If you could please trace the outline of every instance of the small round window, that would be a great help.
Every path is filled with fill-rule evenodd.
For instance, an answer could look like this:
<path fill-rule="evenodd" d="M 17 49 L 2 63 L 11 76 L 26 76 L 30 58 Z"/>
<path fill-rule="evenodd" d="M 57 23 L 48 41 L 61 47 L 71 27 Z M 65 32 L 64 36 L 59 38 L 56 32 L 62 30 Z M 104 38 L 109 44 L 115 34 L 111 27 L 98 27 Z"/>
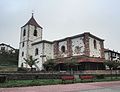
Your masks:
<path fill-rule="evenodd" d="M 61 50 L 64 54 L 65 50 L 65 46 L 62 46 L 61 49 Z"/>

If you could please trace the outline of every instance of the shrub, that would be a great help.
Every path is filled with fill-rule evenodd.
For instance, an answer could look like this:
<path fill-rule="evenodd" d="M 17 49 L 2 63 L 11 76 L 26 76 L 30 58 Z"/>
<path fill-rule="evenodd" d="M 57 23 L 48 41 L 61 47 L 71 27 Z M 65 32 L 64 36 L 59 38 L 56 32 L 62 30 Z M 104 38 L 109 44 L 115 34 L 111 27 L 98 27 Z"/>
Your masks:
<path fill-rule="evenodd" d="M 29 70 L 30 69 L 26 68 L 21 67 L 17 69 L 17 71 L 22 72 L 28 72 Z"/>
<path fill-rule="evenodd" d="M 104 79 L 105 77 L 105 75 L 96 75 L 96 78 L 99 79 Z"/>
<path fill-rule="evenodd" d="M 0 78 L 0 83 L 2 83 L 6 82 L 7 78 L 5 75 L 1 75 Z"/>

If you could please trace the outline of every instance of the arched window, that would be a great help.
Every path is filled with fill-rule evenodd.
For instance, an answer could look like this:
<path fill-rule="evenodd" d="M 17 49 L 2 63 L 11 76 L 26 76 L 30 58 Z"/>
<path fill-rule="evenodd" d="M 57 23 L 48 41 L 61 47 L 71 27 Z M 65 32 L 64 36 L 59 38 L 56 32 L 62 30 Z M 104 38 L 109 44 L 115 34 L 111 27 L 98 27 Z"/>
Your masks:
<path fill-rule="evenodd" d="M 61 49 L 61 50 L 64 54 L 65 50 L 65 46 L 62 46 Z"/>
<path fill-rule="evenodd" d="M 27 35 L 26 34 L 26 30 L 24 28 L 23 32 L 23 36 Z"/>
<path fill-rule="evenodd" d="M 95 39 L 93 43 L 94 44 L 94 48 L 97 49 L 97 44 Z"/>
<path fill-rule="evenodd" d="M 23 62 L 21 65 L 22 69 L 24 65 L 23 66 Z"/>
<path fill-rule="evenodd" d="M 22 52 L 22 56 L 24 56 L 24 52 Z"/>
<path fill-rule="evenodd" d="M 24 41 L 22 44 L 22 47 L 24 47 Z"/>
<path fill-rule="evenodd" d="M 38 48 L 36 48 L 35 51 L 35 55 L 38 55 Z"/>
<path fill-rule="evenodd" d="M 37 30 L 35 28 L 34 33 L 34 34 L 32 35 L 37 36 Z"/>

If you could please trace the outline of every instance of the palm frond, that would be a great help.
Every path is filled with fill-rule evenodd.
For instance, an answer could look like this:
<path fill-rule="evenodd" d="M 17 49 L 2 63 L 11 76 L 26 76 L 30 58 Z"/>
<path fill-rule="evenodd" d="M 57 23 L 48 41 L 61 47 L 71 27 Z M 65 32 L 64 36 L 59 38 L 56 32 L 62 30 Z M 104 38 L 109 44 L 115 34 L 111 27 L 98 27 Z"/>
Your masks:
<path fill-rule="evenodd" d="M 28 64 L 32 68 L 32 66 L 39 62 L 39 61 L 37 61 L 38 59 L 33 59 L 33 57 L 31 56 L 29 58 L 26 59 L 24 58 L 25 61 L 27 62 L 24 63 Z M 36 61 L 37 61 L 37 62 Z"/>

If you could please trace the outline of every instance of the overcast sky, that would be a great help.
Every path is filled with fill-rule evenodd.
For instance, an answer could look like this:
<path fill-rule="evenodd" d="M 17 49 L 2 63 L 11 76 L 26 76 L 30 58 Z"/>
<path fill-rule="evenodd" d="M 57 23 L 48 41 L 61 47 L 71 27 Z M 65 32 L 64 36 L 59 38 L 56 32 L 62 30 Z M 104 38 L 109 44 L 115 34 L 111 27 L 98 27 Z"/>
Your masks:
<path fill-rule="evenodd" d="M 43 28 L 43 39 L 50 40 L 50 41 L 67 37 L 83 33 L 84 32 L 89 32 L 105 40 L 105 48 L 113 49 L 116 51 L 120 51 L 120 4 L 120 0 L 0 0 L 0 43 L 4 43 L 9 44 L 15 48 L 19 48 L 19 42 L 21 28 L 31 17 L 32 9 L 34 12 L 34 16 L 36 20 Z"/>

